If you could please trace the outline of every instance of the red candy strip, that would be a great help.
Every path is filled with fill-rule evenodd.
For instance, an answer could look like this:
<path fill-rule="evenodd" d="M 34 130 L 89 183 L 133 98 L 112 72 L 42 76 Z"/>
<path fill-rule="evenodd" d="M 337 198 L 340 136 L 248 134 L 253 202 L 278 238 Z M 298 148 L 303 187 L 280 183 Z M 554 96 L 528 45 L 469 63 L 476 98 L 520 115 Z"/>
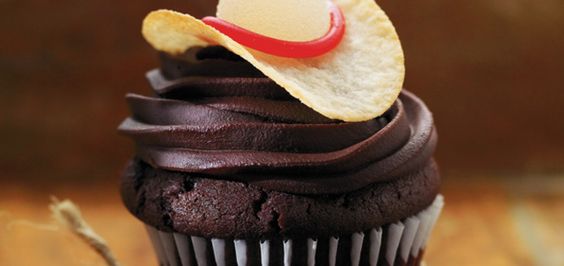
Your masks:
<path fill-rule="evenodd" d="M 331 19 L 330 29 L 325 35 L 315 40 L 302 42 L 288 41 L 273 38 L 256 33 L 245 29 L 219 18 L 213 17 L 206 17 L 202 19 L 204 23 L 218 30 L 240 44 L 250 48 L 276 56 L 294 58 L 306 58 L 320 56 L 334 49 L 341 41 L 345 32 L 345 18 L 341 10 L 332 1 L 329 8 Z"/>

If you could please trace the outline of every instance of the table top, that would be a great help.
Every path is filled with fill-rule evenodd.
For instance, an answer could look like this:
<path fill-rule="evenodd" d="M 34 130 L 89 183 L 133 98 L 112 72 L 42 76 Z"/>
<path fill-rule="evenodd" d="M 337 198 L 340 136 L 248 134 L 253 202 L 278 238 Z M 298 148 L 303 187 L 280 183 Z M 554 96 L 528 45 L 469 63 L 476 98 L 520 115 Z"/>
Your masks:
<path fill-rule="evenodd" d="M 447 265 L 564 265 L 564 176 L 556 177 L 500 178 L 487 176 L 476 178 L 446 179 L 442 189 L 446 199 L 446 207 L 432 236 L 425 259 L 428 265 L 434 266 Z M 111 185 L 95 184 L 78 186 L 48 187 L 40 189 L 0 182 L 0 261 L 0 265 L 104 265 L 103 261 L 79 239 L 68 231 L 59 229 L 50 217 L 48 207 L 50 194 L 62 199 L 68 198 L 78 204 L 86 221 L 104 238 L 122 265 L 156 265 L 156 261 L 142 225 L 137 221 L 122 207 L 116 187 Z"/>

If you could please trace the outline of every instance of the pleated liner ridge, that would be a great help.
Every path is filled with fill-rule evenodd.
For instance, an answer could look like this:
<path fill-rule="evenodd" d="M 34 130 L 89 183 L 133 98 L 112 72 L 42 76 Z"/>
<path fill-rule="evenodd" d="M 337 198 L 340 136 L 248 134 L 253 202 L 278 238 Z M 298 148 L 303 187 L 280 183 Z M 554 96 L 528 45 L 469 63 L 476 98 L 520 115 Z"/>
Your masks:
<path fill-rule="evenodd" d="M 310 266 L 317 265 L 321 266 L 362 265 L 378 266 L 383 265 L 420 265 L 427 241 L 444 205 L 443 195 L 438 195 L 430 206 L 416 215 L 397 222 L 362 232 L 339 238 L 311 239 L 262 240 L 230 239 L 211 239 L 174 233 L 162 232 L 150 226 L 146 227 L 157 256 L 159 265 L 166 266 L 228 266 L 232 265 L 243 266 L 300 266 L 305 265 Z"/>

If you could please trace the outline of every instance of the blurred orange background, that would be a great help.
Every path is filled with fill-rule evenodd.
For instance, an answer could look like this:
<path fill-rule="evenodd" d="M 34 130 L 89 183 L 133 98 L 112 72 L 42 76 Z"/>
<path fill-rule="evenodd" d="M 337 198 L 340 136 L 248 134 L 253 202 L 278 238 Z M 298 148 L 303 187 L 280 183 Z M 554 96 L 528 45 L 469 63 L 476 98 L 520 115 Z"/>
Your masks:
<path fill-rule="evenodd" d="M 202 16 L 214 13 L 216 1 L 165 0 L 159 1 L 3 0 L 0 4 L 0 191 L 12 198 L 0 198 L 0 208 L 18 214 L 18 208 L 31 208 L 25 214 L 34 213 L 33 204 L 47 204 L 47 195 L 59 192 L 80 198 L 85 187 L 103 188 L 96 192 L 109 199 L 106 204 L 120 208 L 117 189 L 120 171 L 133 152 L 133 146 L 129 139 L 117 135 L 116 128 L 128 114 L 124 98 L 126 92 L 151 93 L 143 74 L 158 65 L 157 54 L 140 36 L 140 22 L 149 11 L 160 8 L 167 8 Z M 564 158 L 564 0 L 494 0 L 455 1 L 445 0 L 414 1 L 378 0 L 395 24 L 405 48 L 407 69 L 406 87 L 424 99 L 434 113 L 440 136 L 437 155 L 446 183 L 445 194 L 480 180 L 477 191 L 499 181 L 530 179 L 558 184 L 555 200 L 562 218 Z M 96 201 L 96 197 L 87 196 L 83 203 L 89 205 Z M 14 204 L 17 197 L 32 206 Z M 558 236 L 564 236 L 562 228 L 557 226 Z M 127 217 L 126 209 L 119 209 L 119 213 Z"/>

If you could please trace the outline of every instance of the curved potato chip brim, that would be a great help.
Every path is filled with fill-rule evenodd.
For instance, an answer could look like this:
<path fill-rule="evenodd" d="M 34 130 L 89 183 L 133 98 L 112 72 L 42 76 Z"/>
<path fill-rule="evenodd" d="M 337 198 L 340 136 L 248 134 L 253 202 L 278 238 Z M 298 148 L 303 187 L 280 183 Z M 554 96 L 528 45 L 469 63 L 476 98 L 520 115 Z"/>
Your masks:
<path fill-rule="evenodd" d="M 300 59 L 276 57 L 241 45 L 225 35 L 192 16 L 168 10 L 159 10 L 151 13 L 144 19 L 142 32 L 145 38 L 155 49 L 172 54 L 179 54 L 194 46 L 205 46 L 216 44 L 223 46 L 242 57 L 306 105 L 329 118 L 352 122 L 369 120 L 381 115 L 393 105 L 401 90 L 405 76 L 404 57 L 400 42 L 394 27 L 386 15 L 373 0 L 334 0 L 346 17 L 346 33 L 338 47 L 325 55 L 313 58 Z"/>

